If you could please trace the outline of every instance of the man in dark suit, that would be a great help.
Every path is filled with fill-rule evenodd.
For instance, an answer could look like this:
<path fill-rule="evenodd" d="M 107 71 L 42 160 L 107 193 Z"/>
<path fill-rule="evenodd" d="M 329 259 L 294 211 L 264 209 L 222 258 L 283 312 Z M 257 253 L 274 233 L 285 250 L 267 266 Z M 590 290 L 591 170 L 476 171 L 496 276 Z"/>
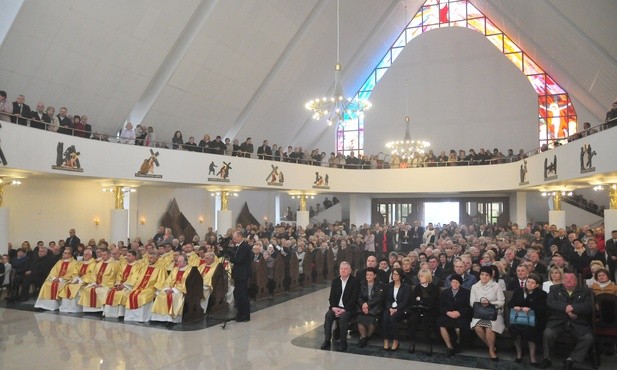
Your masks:
<path fill-rule="evenodd" d="M 521 263 L 516 268 L 516 277 L 510 280 L 506 285 L 506 291 L 513 291 L 519 288 L 522 288 L 526 286 L 526 281 L 529 274 L 529 270 L 525 264 Z"/>
<path fill-rule="evenodd" d="M 80 243 L 80 238 L 76 236 L 76 234 L 75 229 L 70 229 L 69 232 L 69 237 L 65 240 L 65 245 L 71 248 L 73 252 L 74 253 L 77 249 Z"/>
<path fill-rule="evenodd" d="M 376 277 L 377 281 L 387 281 L 388 277 L 385 271 L 378 269 L 378 264 L 377 257 L 372 255 L 368 255 L 366 262 L 366 268 L 362 270 L 357 270 L 356 276 L 361 283 L 366 280 L 366 272 L 368 268 L 373 268 L 377 270 Z"/>
<path fill-rule="evenodd" d="M 406 254 L 411 251 L 411 233 L 409 225 L 406 222 L 400 229 L 398 234 L 399 250 Z"/>
<path fill-rule="evenodd" d="M 606 240 L 605 245 L 605 256 L 607 260 L 607 264 L 610 272 L 611 272 L 611 278 L 613 281 L 617 281 L 616 271 L 615 267 L 617 266 L 617 230 L 611 230 L 611 239 Z"/>
<path fill-rule="evenodd" d="M 437 257 L 431 256 L 428 260 L 429 268 L 433 277 L 433 283 L 443 288 L 443 284 L 446 278 L 452 274 L 453 270 L 446 269 L 440 265 Z"/>
<path fill-rule="evenodd" d="M 272 150 L 270 146 L 268 144 L 268 140 L 264 140 L 262 146 L 260 146 L 257 150 L 257 155 L 259 159 L 263 159 L 270 160 L 272 156 Z"/>
<path fill-rule="evenodd" d="M 30 119 L 31 117 L 30 126 L 31 127 L 44 130 L 46 127 L 45 123 L 51 123 L 51 118 L 45 112 L 45 106 L 43 102 L 38 102 L 37 104 L 36 111 L 31 112 Z"/>
<path fill-rule="evenodd" d="M 25 103 L 25 99 L 24 95 L 18 95 L 17 100 L 13 104 L 13 108 L 12 112 L 14 116 L 11 118 L 11 122 L 14 123 L 25 126 L 28 124 L 28 119 L 31 115 L 31 111 L 29 106 Z"/>
<path fill-rule="evenodd" d="M 72 134 L 72 131 L 73 125 L 70 118 L 67 116 L 68 111 L 66 107 L 62 107 L 61 106 L 59 114 L 55 117 L 57 117 L 59 123 L 59 127 L 58 132 L 59 133 L 70 135 Z"/>
<path fill-rule="evenodd" d="M 415 222 L 414 220 L 414 226 L 411 230 L 411 241 L 410 239 L 412 251 L 413 249 L 419 248 L 423 241 L 423 236 L 425 231 L 424 227 L 420 226 L 420 222 L 416 220 Z"/>
<path fill-rule="evenodd" d="M 358 297 L 360 284 L 358 279 L 351 274 L 351 266 L 347 261 L 342 261 L 339 266 L 339 270 L 340 276 L 333 279 L 329 297 L 329 307 L 328 311 L 325 315 L 324 329 L 325 335 L 325 339 L 320 348 L 326 350 L 331 348 L 332 327 L 335 320 L 338 319 L 338 327 L 341 343 L 335 349 L 338 351 L 347 351 L 347 342 L 346 338 L 347 334 L 349 320 L 356 314 Z"/>
<path fill-rule="evenodd" d="M 566 332 L 573 333 L 577 341 L 576 346 L 565 362 L 565 369 L 572 369 L 574 362 L 582 363 L 594 340 L 592 329 L 592 291 L 585 286 L 577 287 L 577 278 L 573 272 L 565 272 L 563 279 L 563 283 L 551 286 L 547 299 L 548 317 L 543 337 L 544 358 L 542 362 L 542 368 L 551 367 L 550 350 L 556 339 Z"/>
<path fill-rule="evenodd" d="M 236 248 L 230 257 L 230 261 L 233 265 L 232 270 L 232 276 L 234 283 L 234 300 L 237 308 L 236 321 L 241 322 L 250 321 L 250 305 L 248 287 L 248 283 L 251 276 L 252 249 L 246 241 L 241 231 L 235 231 L 232 237 L 233 244 Z"/>

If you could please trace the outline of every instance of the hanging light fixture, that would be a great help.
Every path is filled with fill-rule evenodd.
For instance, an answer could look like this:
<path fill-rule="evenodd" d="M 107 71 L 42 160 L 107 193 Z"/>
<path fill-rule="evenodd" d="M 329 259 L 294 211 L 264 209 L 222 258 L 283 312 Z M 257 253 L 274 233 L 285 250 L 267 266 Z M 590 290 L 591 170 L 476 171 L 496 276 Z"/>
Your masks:
<path fill-rule="evenodd" d="M 392 156 L 396 155 L 403 159 L 411 159 L 417 156 L 425 154 L 426 150 L 430 145 L 429 141 L 419 140 L 412 140 L 410 133 L 410 117 L 406 115 L 404 119 L 406 128 L 405 131 L 405 135 L 403 140 L 392 141 L 387 143 L 386 146 L 389 149 Z"/>
<path fill-rule="evenodd" d="M 412 140 L 410 133 L 409 100 L 408 73 L 408 68 L 406 64 L 405 73 L 405 78 L 406 108 L 407 114 L 404 118 L 405 130 L 405 135 L 403 140 L 397 140 L 386 143 L 386 147 L 389 149 L 391 156 L 398 156 L 402 159 L 412 159 L 418 156 L 424 155 L 430 144 L 428 141 L 422 140 Z M 404 29 L 408 26 L 407 18 L 407 6 L 405 2 L 405 20 Z"/>
<path fill-rule="evenodd" d="M 305 108 L 312 113 L 312 118 L 316 120 L 326 119 L 328 126 L 338 123 L 345 120 L 363 116 L 364 112 L 371 107 L 371 103 L 367 100 L 354 99 L 350 98 L 345 98 L 343 94 L 341 78 L 342 70 L 342 65 L 340 61 L 340 0 L 337 0 L 337 61 L 335 67 L 335 79 L 334 92 L 333 96 L 313 99 L 305 103 Z"/>

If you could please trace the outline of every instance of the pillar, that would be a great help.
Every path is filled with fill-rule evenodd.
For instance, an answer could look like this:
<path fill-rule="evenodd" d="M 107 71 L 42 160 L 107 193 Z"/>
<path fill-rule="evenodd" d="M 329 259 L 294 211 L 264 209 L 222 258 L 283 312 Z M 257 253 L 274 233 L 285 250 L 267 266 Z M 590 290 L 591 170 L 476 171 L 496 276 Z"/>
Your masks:
<path fill-rule="evenodd" d="M 527 224 L 527 192 L 516 192 L 510 197 L 511 220 L 521 226 Z"/>
<path fill-rule="evenodd" d="M 371 200 L 369 196 L 362 194 L 349 194 L 349 225 L 353 224 L 359 226 L 365 223 L 370 224 L 371 222 Z"/>
<path fill-rule="evenodd" d="M 552 210 L 550 211 L 549 212 L 549 224 L 558 226 L 556 227 L 558 228 L 566 228 L 566 215 L 565 211 L 559 210 Z"/>
<path fill-rule="evenodd" d="M 224 210 L 222 209 L 217 211 L 217 217 L 216 232 L 221 235 L 225 235 L 228 229 L 233 228 L 232 211 L 230 210 Z"/>
<path fill-rule="evenodd" d="M 617 230 L 617 209 L 605 209 L 604 212 L 605 240 L 608 240 L 612 238 L 612 230 Z"/>
<path fill-rule="evenodd" d="M 9 234 L 9 208 L 1 207 L 0 205 L 0 254 L 5 254 L 8 252 Z"/>
<path fill-rule="evenodd" d="M 128 235 L 129 211 L 124 209 L 112 209 L 110 216 L 110 243 L 117 243 L 118 241 L 122 241 L 126 244 L 127 243 Z"/>
<path fill-rule="evenodd" d="M 310 218 L 309 211 L 303 210 L 299 210 L 301 211 L 297 211 L 297 216 L 296 225 L 305 228 L 310 224 Z M 306 204 L 306 199 L 305 202 Z"/>

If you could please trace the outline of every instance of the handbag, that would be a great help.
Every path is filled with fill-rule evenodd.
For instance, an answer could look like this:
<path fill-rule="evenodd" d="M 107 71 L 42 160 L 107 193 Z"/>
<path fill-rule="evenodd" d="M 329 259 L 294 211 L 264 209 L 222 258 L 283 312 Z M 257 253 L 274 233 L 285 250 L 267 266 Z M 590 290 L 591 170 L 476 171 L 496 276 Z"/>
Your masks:
<path fill-rule="evenodd" d="M 494 304 L 483 305 L 481 302 L 474 302 L 473 307 L 473 318 L 483 320 L 495 321 L 497 318 L 497 310 Z M 487 299 L 483 298 L 481 299 Z"/>
<path fill-rule="evenodd" d="M 511 325 L 519 325 L 535 327 L 535 314 L 533 310 L 530 310 L 526 313 L 522 311 L 516 311 L 512 309 L 510 311 L 510 315 L 509 319 Z"/>

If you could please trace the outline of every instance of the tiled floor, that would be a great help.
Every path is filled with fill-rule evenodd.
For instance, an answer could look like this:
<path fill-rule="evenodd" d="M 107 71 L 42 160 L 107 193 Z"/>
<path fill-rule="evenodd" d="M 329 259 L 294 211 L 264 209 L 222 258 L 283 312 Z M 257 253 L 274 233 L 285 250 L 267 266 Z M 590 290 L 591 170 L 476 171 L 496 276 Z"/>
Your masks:
<path fill-rule="evenodd" d="M 370 356 L 362 355 L 355 347 L 350 354 L 316 349 L 321 341 L 321 327 L 327 304 L 328 288 L 253 313 L 249 323 L 229 322 L 224 331 L 219 324 L 206 329 L 189 331 L 176 331 L 60 315 L 44 312 L 30 312 L 0 307 L 0 369 L 68 369 L 157 368 L 213 369 L 375 369 L 387 366 L 389 370 L 421 365 L 423 370 L 446 369 L 463 369 L 454 364 L 465 365 L 480 368 L 485 360 L 475 358 L 475 353 L 468 353 L 465 362 L 437 364 L 413 361 L 413 359 L 422 360 L 422 355 L 402 355 L 398 358 L 381 354 Z M 511 368 L 511 355 L 500 353 L 502 366 L 492 368 Z M 613 357 L 601 368 L 614 369 L 617 363 Z M 477 357 L 487 357 L 480 349 Z M 436 353 L 431 361 L 438 360 L 440 355 Z M 377 346 L 377 341 L 370 344 Z"/>

